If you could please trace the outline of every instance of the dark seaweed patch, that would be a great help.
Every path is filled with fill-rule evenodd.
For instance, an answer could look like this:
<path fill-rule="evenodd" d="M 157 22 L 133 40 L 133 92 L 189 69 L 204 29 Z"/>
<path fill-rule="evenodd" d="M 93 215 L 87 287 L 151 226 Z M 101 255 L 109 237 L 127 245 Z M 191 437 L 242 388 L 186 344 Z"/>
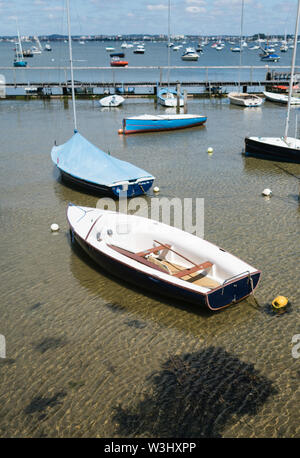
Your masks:
<path fill-rule="evenodd" d="M 123 312 L 124 310 L 124 306 L 123 308 L 120 304 L 112 302 L 113 303 L 109 303 L 105 304 L 107 308 L 109 308 L 112 312 L 116 313 Z"/>
<path fill-rule="evenodd" d="M 42 306 L 42 303 L 40 302 L 35 303 L 31 308 L 30 306 L 30 310 L 35 310 Z"/>
<path fill-rule="evenodd" d="M 50 349 L 56 349 L 65 345 L 66 342 L 61 338 L 59 338 L 47 337 L 38 343 L 34 346 L 35 350 L 40 351 L 38 352 L 43 353 Z"/>
<path fill-rule="evenodd" d="M 68 382 L 69 387 L 72 388 L 79 388 L 85 385 L 85 382 L 83 381 L 72 381 Z"/>
<path fill-rule="evenodd" d="M 238 419 L 244 415 L 255 415 L 259 409 L 269 397 L 277 392 L 270 380 L 259 374 L 252 364 L 245 363 L 221 348 L 210 347 L 202 351 L 178 356 L 172 356 L 164 362 L 160 371 L 152 375 L 150 379 L 152 383 L 151 391 L 152 395 L 148 395 L 130 411 L 125 409 L 120 405 L 115 408 L 114 420 L 117 425 L 117 434 L 123 437 L 131 437 L 135 435 L 145 435 L 153 437 L 221 437 L 225 425 Z"/>
<path fill-rule="evenodd" d="M 46 397 L 38 396 L 32 399 L 32 400 L 28 406 L 24 409 L 25 414 L 32 414 L 38 412 L 43 412 L 49 407 L 54 407 L 63 403 L 59 400 L 62 399 L 66 396 L 66 392 L 62 391 L 57 393 L 54 396 L 50 397 Z"/>
<path fill-rule="evenodd" d="M 147 326 L 147 324 L 138 320 L 130 320 L 125 322 L 128 326 L 133 327 L 140 329 L 142 329 Z"/>

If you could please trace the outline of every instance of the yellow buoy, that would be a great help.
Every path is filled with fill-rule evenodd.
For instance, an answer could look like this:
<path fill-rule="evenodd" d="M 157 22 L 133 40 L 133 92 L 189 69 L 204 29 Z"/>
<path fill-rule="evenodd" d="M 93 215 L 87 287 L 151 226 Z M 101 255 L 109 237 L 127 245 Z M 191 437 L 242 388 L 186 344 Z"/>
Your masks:
<path fill-rule="evenodd" d="M 118 134 L 123 134 L 123 129 L 119 129 L 118 132 Z"/>
<path fill-rule="evenodd" d="M 212 154 L 213 152 L 213 148 L 211 147 L 209 147 L 207 151 L 208 154 Z"/>
<path fill-rule="evenodd" d="M 272 302 L 272 306 L 276 309 L 280 309 L 286 307 L 288 303 L 288 299 L 286 297 L 282 296 L 277 296 Z"/>
<path fill-rule="evenodd" d="M 160 190 L 158 186 L 157 186 L 153 188 L 153 191 L 156 193 L 158 193 Z"/>

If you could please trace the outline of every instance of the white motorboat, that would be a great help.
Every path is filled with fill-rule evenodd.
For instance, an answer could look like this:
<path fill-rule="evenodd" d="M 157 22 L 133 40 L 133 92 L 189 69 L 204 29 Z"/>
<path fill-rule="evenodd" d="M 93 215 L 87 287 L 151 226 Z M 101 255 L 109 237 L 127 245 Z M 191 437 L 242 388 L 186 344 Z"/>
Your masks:
<path fill-rule="evenodd" d="M 101 106 L 106 107 L 117 107 L 121 105 L 125 100 L 122 96 L 114 94 L 100 99 L 99 102 Z"/>

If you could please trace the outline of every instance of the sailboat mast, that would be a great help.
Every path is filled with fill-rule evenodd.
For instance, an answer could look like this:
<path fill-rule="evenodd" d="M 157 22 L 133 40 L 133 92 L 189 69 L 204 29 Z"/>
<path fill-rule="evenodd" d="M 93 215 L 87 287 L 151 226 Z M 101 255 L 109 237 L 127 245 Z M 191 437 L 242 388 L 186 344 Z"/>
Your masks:
<path fill-rule="evenodd" d="M 77 124 L 76 109 L 75 100 L 74 79 L 73 69 L 72 48 L 71 37 L 70 16 L 70 4 L 69 0 L 67 0 L 67 10 L 68 30 L 68 37 L 69 47 L 70 65 L 71 77 L 72 97 L 73 112 L 74 126 L 74 131 L 76 134 L 77 130 Z"/>
<path fill-rule="evenodd" d="M 240 33 L 240 60 L 239 77 L 239 92 L 241 92 L 240 88 L 241 82 L 241 74 L 242 56 L 242 43 L 243 27 L 243 23 L 244 5 L 244 0 L 242 0 L 241 20 Z"/>
<path fill-rule="evenodd" d="M 19 30 L 18 21 L 18 19 L 16 19 L 17 26 L 18 40 L 18 46 L 19 50 L 17 57 L 17 58 L 21 57 L 22 60 L 23 56 L 23 53 L 21 41 Z"/>
<path fill-rule="evenodd" d="M 296 55 L 297 50 L 298 30 L 299 21 L 300 9 L 300 0 L 298 0 L 298 4 L 296 20 L 295 32 L 294 41 L 294 45 L 292 59 L 289 90 L 288 99 L 288 104 L 286 120 L 285 131 L 284 138 L 287 139 L 288 132 L 289 126 L 290 111 L 291 103 L 291 99 L 293 86 L 294 74 Z"/>
<path fill-rule="evenodd" d="M 168 79 L 168 87 L 169 87 L 170 69 L 170 0 L 168 0 Z"/>

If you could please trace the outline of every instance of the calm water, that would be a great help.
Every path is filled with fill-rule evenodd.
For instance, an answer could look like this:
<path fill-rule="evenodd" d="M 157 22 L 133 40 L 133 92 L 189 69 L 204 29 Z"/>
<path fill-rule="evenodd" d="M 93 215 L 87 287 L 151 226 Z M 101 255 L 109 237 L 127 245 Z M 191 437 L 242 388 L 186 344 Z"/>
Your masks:
<path fill-rule="evenodd" d="M 152 69 L 136 69 L 136 67 L 152 66 L 157 67 L 166 67 L 168 62 L 168 49 L 166 43 L 156 42 L 158 43 L 146 42 L 145 47 L 145 54 L 133 54 L 134 48 L 122 49 L 121 42 L 91 42 L 84 45 L 74 42 L 73 47 L 74 66 L 78 68 L 74 73 L 75 79 L 81 81 L 99 82 L 104 83 L 113 81 L 120 83 L 143 81 L 152 81 L 156 82 L 169 80 L 167 69 L 156 68 Z M 279 47 L 275 49 L 281 60 L 276 63 L 268 63 L 261 61 L 259 54 L 262 50 L 250 50 L 251 44 L 242 51 L 242 65 L 261 68 L 240 69 L 229 69 L 205 68 L 215 66 L 240 66 L 240 54 L 231 52 L 230 48 L 235 46 L 227 44 L 223 51 L 217 51 L 208 44 L 197 61 L 182 61 L 181 56 L 186 47 L 192 46 L 197 47 L 197 42 L 187 42 L 182 48 L 177 51 L 170 50 L 170 65 L 182 67 L 170 71 L 170 81 L 233 81 L 243 80 L 248 81 L 254 80 L 261 81 L 265 80 L 267 69 L 278 69 L 275 71 L 288 71 L 287 67 L 279 70 L 278 66 L 291 66 L 292 49 L 285 53 L 280 52 Z M 32 58 L 26 58 L 28 65 L 26 69 L 18 68 L 14 70 L 1 70 L 8 82 L 17 82 L 22 83 L 47 81 L 64 82 L 70 78 L 70 74 L 63 68 L 69 66 L 68 43 L 60 42 L 51 43 L 52 51 L 36 55 Z M 1 67 L 12 67 L 13 61 L 15 44 L 2 42 L 0 46 Z M 106 47 L 115 47 L 114 52 L 125 52 L 125 58 L 129 63 L 128 68 L 110 68 L 110 52 L 106 52 Z M 109 67 L 105 70 L 84 70 L 79 67 Z M 29 49 L 34 43 L 23 43 L 23 49 Z M 300 54 L 296 61 L 296 65 L 300 65 Z M 35 67 L 46 67 L 46 70 L 38 69 L 34 70 Z M 7 93 L 15 93 L 13 89 L 9 89 Z M 17 89 L 18 93 L 24 93 L 23 89 Z M 196 92 L 200 89 L 192 88 Z"/>
<path fill-rule="evenodd" d="M 77 101 L 79 131 L 92 142 L 119 158 L 128 160 L 152 173 L 161 190 L 159 197 L 203 197 L 205 201 L 205 238 L 262 270 L 262 279 L 255 295 L 259 305 L 251 298 L 218 313 L 210 314 L 196 307 L 155 297 L 108 276 L 94 265 L 82 252 L 71 247 L 65 215 L 67 202 L 95 207 L 98 198 L 66 187 L 60 181 L 50 159 L 50 151 L 55 139 L 59 145 L 72 135 L 72 106 L 59 101 L 0 101 L 0 116 L 2 135 L 0 149 L 1 196 L 0 331 L 6 338 L 7 359 L 0 359 L 0 437 L 299 437 L 299 360 L 292 358 L 292 336 L 299 333 L 299 225 L 300 219 L 299 188 L 300 166 L 246 158 L 241 153 L 245 135 L 282 135 L 286 109 L 267 102 L 259 109 L 242 109 L 230 105 L 226 99 L 188 100 L 188 112 L 208 115 L 207 126 L 181 131 L 123 137 L 116 134 L 125 115 L 163 113 L 164 109 L 145 99 L 128 99 L 120 109 L 102 111 L 96 101 Z M 278 316 L 272 312 L 271 301 L 279 294 L 289 297 L 290 305 L 286 313 Z M 274 192 L 271 199 L 262 198 L 261 192 L 267 186 Z M 54 221 L 60 225 L 59 233 L 51 233 L 50 226 Z M 214 148 L 213 156 L 206 153 L 209 146 Z"/>

